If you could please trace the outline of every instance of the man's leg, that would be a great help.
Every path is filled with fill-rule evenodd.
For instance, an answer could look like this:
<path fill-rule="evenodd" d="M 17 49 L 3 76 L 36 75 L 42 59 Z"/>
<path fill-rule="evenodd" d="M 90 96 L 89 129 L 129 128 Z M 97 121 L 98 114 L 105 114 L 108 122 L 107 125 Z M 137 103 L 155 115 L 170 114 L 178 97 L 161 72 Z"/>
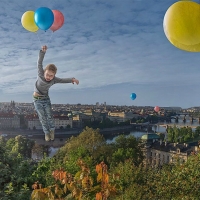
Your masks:
<path fill-rule="evenodd" d="M 37 113 L 41 124 L 43 129 L 43 131 L 45 134 L 45 140 L 48 141 L 50 140 L 50 132 L 48 123 L 45 111 L 45 106 L 43 106 L 47 103 L 43 100 L 34 100 L 34 103 L 35 109 Z"/>
<path fill-rule="evenodd" d="M 50 99 L 48 99 L 45 105 L 45 111 L 48 125 L 50 132 L 50 139 L 53 140 L 54 140 L 54 138 L 55 124 L 54 119 L 52 114 L 52 110 L 51 103 Z"/>

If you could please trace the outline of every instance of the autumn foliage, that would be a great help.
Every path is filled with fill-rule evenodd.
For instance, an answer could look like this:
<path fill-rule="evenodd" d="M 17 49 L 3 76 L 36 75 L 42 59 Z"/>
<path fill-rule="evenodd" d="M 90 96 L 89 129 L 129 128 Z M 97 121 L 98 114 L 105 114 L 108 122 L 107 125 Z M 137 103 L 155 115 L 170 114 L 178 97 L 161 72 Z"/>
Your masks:
<path fill-rule="evenodd" d="M 84 162 L 80 159 L 79 159 L 77 163 L 79 166 L 81 170 L 74 176 L 66 171 L 62 169 L 57 169 L 52 172 L 52 175 L 55 181 L 55 184 L 44 188 L 36 181 L 32 186 L 33 191 L 31 196 L 31 200 L 40 200 L 38 199 L 47 200 L 45 199 L 52 200 L 61 200 L 70 195 L 75 199 L 80 200 L 85 196 L 89 196 L 93 194 L 96 194 L 96 200 L 107 200 L 109 196 L 115 194 L 116 190 L 115 187 L 109 184 L 109 176 L 107 170 L 107 165 L 103 162 L 97 165 L 96 164 L 97 180 L 98 185 L 94 186 L 93 183 L 94 183 L 92 178 L 90 175 L 90 170 Z"/>
<path fill-rule="evenodd" d="M 141 152 L 138 146 L 138 142 L 132 137 L 119 136 L 113 144 L 106 144 L 98 134 L 97 131 L 87 129 L 84 134 L 80 134 L 77 138 L 74 137 L 69 140 L 64 147 L 60 148 L 56 155 L 52 158 L 46 157 L 39 162 L 35 162 L 27 157 L 27 153 L 22 154 L 19 152 L 31 152 L 31 144 L 25 142 L 23 137 L 10 138 L 7 142 L 0 137 L 0 166 L 1 170 L 0 177 L 0 199 L 19 200 L 86 200 L 118 200 L 169 199 L 179 200 L 188 199 L 199 199 L 200 195 L 200 153 L 193 151 L 196 153 L 190 153 L 186 162 L 182 162 L 178 157 L 174 156 L 175 162 L 158 167 L 154 166 L 147 168 L 142 166 L 142 159 Z"/>

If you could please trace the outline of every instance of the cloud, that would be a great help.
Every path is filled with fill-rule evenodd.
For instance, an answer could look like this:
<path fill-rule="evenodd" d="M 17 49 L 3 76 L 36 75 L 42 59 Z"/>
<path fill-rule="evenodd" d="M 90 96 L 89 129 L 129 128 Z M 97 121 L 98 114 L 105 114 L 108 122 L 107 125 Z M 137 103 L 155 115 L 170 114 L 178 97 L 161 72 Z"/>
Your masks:
<path fill-rule="evenodd" d="M 91 1 L 71 0 L 66 1 L 62 0 L 52 1 L 54 0 L 32 1 L 21 0 L 19 1 L 11 1 L 1 0 L 0 28 L 0 66 L 1 70 L 0 89 L 4 95 L 11 94 L 23 93 L 29 100 L 29 96 L 32 92 L 37 73 L 37 62 L 38 52 L 41 46 L 45 44 L 49 47 L 44 60 L 44 64 L 53 63 L 58 67 L 58 77 L 77 77 L 80 81 L 80 85 L 76 87 L 70 84 L 65 85 L 61 84 L 51 87 L 51 95 L 60 92 L 84 91 L 89 102 L 93 98 L 91 93 L 86 91 L 94 90 L 101 91 L 110 88 L 118 88 L 122 91 L 126 91 L 128 95 L 133 91 L 129 91 L 127 85 L 137 85 L 145 93 L 148 86 L 157 87 L 158 84 L 161 87 L 182 85 L 195 87 L 199 84 L 198 80 L 200 75 L 198 54 L 185 52 L 178 49 L 171 45 L 164 34 L 162 22 L 166 9 L 176 1 L 160 1 L 156 0 L 148 1 L 141 0 L 136 1 L 130 0 Z M 21 16 L 28 10 L 34 10 L 43 6 L 60 10 L 65 15 L 65 23 L 61 29 L 53 33 L 49 30 L 45 32 L 40 30 L 36 33 L 29 32 L 22 27 L 21 22 Z M 120 98 L 112 99 L 112 96 L 107 97 L 103 96 L 112 102 L 121 103 L 126 100 Z M 160 98 L 160 103 L 165 102 L 165 99 Z M 140 103 L 148 104 L 148 99 Z M 174 99 L 174 104 L 177 104 L 176 99 Z M 156 99 L 152 95 L 152 101 Z M 9 95 L 7 97 L 9 102 Z"/>

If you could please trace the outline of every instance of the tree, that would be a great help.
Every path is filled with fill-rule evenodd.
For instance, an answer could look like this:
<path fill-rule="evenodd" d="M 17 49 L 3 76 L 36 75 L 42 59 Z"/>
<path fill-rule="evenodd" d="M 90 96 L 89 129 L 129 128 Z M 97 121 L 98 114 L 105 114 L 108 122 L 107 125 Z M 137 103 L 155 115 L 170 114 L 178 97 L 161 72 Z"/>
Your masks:
<path fill-rule="evenodd" d="M 94 129 L 87 127 L 82 131 L 84 132 L 80 133 L 77 137 L 71 137 L 67 142 L 64 148 L 68 151 L 74 150 L 80 147 L 85 147 L 91 154 L 102 145 L 106 143 L 105 138 L 100 134 L 99 129 L 94 130 Z"/>
<path fill-rule="evenodd" d="M 143 158 L 143 154 L 138 144 L 139 144 L 139 142 L 135 137 L 130 135 L 130 136 L 121 135 L 117 137 L 113 145 L 114 145 L 113 149 L 114 148 L 111 160 L 112 164 L 116 165 L 116 163 L 123 162 L 125 162 L 125 160 L 129 159 L 133 160 L 134 164 L 137 166 L 142 162 Z"/>
<path fill-rule="evenodd" d="M 67 129 L 71 128 L 70 124 L 69 123 L 66 127 Z"/>
<path fill-rule="evenodd" d="M 195 132 L 199 137 L 200 135 L 200 126 L 197 126 L 195 130 Z"/>
<path fill-rule="evenodd" d="M 35 143 L 33 147 L 32 148 L 32 158 L 38 160 L 36 159 L 44 158 L 46 154 L 48 156 L 50 153 L 50 147 L 46 145 L 43 145 Z"/>
<path fill-rule="evenodd" d="M 79 167 L 79 171 L 75 175 L 68 172 L 62 169 L 62 168 L 54 170 L 52 173 L 54 179 L 54 183 L 44 188 L 40 185 L 38 181 L 37 181 L 32 185 L 33 191 L 31 195 L 31 200 L 36 200 L 40 199 L 44 200 L 53 199 L 87 199 L 106 200 L 110 197 L 115 196 L 118 191 L 117 187 L 115 182 L 109 182 L 109 177 L 107 165 L 103 162 L 97 165 L 95 170 L 97 174 L 95 183 L 92 176 L 90 175 L 92 171 L 82 159 L 77 160 L 77 164 Z"/>
<path fill-rule="evenodd" d="M 114 174 L 113 175 L 110 181 L 115 183 L 115 184 L 119 186 L 116 188 L 120 188 L 120 193 L 118 193 L 118 195 L 113 198 L 110 199 L 112 200 L 130 199 L 132 200 L 139 199 L 137 200 L 144 199 L 151 199 L 150 196 L 149 191 L 148 193 L 145 186 L 146 180 L 146 171 L 141 165 L 137 167 L 134 164 L 131 160 L 127 160 L 124 162 L 120 162 L 111 168 L 110 173 L 110 174 Z"/>
<path fill-rule="evenodd" d="M 84 162 L 86 162 L 88 166 L 92 166 L 93 164 L 93 162 L 91 158 L 91 155 L 88 150 L 84 147 L 79 147 L 76 149 L 72 150 L 67 153 L 64 153 L 62 158 L 61 158 L 59 154 L 60 159 L 57 161 L 57 156 L 55 156 L 55 161 L 58 162 L 57 168 L 61 167 L 65 170 L 72 174 L 74 174 L 79 170 L 79 166 L 77 165 L 77 161 L 80 157 Z M 54 167 L 56 166 L 55 164 Z"/>
<path fill-rule="evenodd" d="M 26 158 L 31 158 L 32 153 L 32 149 L 34 145 L 34 141 L 28 139 L 24 136 L 19 135 L 15 137 L 14 141 L 14 145 L 12 147 L 12 152 L 16 154 L 16 155 L 19 154 L 23 155 Z"/>
<path fill-rule="evenodd" d="M 61 148 L 59 150 L 55 156 L 54 157 L 55 163 L 56 163 L 61 166 L 65 169 L 71 173 L 75 173 L 77 169 L 77 165 L 76 163 L 77 159 L 81 158 L 84 162 L 88 162 L 87 163 L 90 168 L 92 166 L 94 162 L 98 162 L 100 159 L 100 157 L 103 161 L 107 155 L 104 153 L 110 151 L 110 149 L 106 150 L 107 145 L 106 142 L 105 138 L 99 133 L 99 129 L 94 130 L 94 129 L 87 127 L 86 127 L 81 134 L 75 137 L 73 135 L 71 138 L 67 140 L 66 144 Z"/>
<path fill-rule="evenodd" d="M 35 163 L 27 157 L 25 157 L 20 153 L 24 153 L 15 146 L 17 142 L 16 142 L 14 138 L 7 141 L 2 138 L 0 138 L 0 167 L 1 171 L 0 176 L 0 195 L 3 199 L 16 200 L 25 199 L 25 200 L 30 198 L 30 191 L 28 187 L 33 181 L 31 176 L 33 171 L 35 167 Z M 28 139 L 26 144 L 27 145 L 23 144 L 23 139 L 22 139 L 22 146 L 29 146 Z M 14 152 L 11 150 L 15 149 Z"/>
<path fill-rule="evenodd" d="M 51 176 L 52 171 L 54 168 L 54 163 L 52 159 L 50 158 L 44 157 L 38 164 L 36 168 L 32 174 L 32 176 L 35 181 L 39 181 L 43 186 L 44 187 L 53 183 L 53 178 Z"/>

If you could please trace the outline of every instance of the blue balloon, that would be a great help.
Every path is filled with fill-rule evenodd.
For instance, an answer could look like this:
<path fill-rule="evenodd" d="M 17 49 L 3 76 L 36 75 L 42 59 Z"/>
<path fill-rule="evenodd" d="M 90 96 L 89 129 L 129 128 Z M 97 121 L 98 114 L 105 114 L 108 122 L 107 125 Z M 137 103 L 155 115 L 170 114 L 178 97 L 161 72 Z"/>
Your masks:
<path fill-rule="evenodd" d="M 37 26 L 41 29 L 46 31 L 46 30 L 50 28 L 54 21 L 54 15 L 52 11 L 52 10 L 46 7 L 41 7 L 37 9 L 34 14 L 34 20 Z"/>
<path fill-rule="evenodd" d="M 136 94 L 134 93 L 133 92 L 130 96 L 130 97 L 132 100 L 136 99 Z"/>

